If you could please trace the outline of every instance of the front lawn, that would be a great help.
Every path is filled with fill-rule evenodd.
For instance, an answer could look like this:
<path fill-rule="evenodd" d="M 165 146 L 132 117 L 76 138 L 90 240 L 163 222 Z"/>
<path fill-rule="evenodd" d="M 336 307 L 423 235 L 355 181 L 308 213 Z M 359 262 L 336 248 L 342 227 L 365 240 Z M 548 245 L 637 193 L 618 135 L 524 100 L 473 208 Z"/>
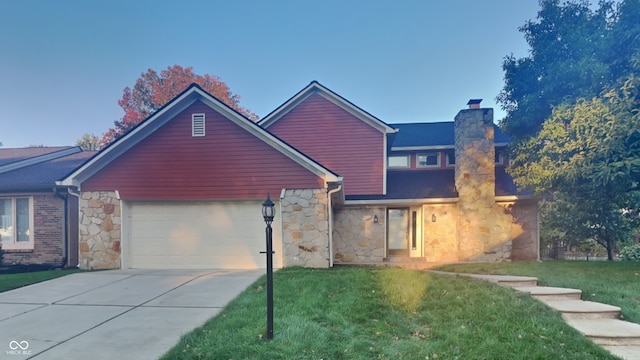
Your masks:
<path fill-rule="evenodd" d="M 438 270 L 484 274 L 500 274 L 533 276 L 539 278 L 539 285 L 582 289 L 582 299 L 622 307 L 621 318 L 636 323 L 640 323 L 640 263 L 636 262 L 606 261 L 563 261 L 555 260 L 542 262 L 515 262 L 464 264 L 448 265 L 438 268 Z"/>
<path fill-rule="evenodd" d="M 4 274 L 0 275 L 0 292 L 6 291 L 44 281 L 82 271 L 74 269 L 72 270 L 55 270 L 19 273 L 13 274 Z"/>
<path fill-rule="evenodd" d="M 493 359 L 617 359 L 592 343 L 566 324 L 558 314 L 523 293 L 471 278 L 439 275 L 424 272 L 389 268 L 353 268 L 315 269 L 287 268 L 274 273 L 274 340 L 265 340 L 266 315 L 265 278 L 261 278 L 227 306 L 220 314 L 201 327 L 184 336 L 178 345 L 165 355 L 165 359 Z"/>

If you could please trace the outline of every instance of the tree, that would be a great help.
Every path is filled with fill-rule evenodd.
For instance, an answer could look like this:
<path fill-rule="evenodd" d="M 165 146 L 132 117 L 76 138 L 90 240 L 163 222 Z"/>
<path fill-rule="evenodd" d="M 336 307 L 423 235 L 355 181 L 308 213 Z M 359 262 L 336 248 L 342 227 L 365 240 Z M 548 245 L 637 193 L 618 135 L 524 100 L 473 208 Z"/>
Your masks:
<path fill-rule="evenodd" d="M 630 238 L 634 230 L 638 227 L 640 195 L 640 77 L 632 74 L 618 82 L 612 89 L 590 100 L 580 100 L 574 105 L 566 104 L 555 108 L 550 118 L 544 122 L 539 133 L 520 144 L 520 150 L 513 159 L 510 171 L 518 185 L 532 190 L 538 195 L 552 200 L 546 221 L 545 226 L 561 230 L 569 239 L 580 240 L 592 239 L 606 248 L 609 260 L 612 260 L 616 243 Z"/>
<path fill-rule="evenodd" d="M 541 8 L 535 20 L 528 21 L 520 29 L 530 47 L 528 56 L 521 58 L 507 56 L 504 60 L 505 84 L 497 99 L 507 114 L 500 124 L 504 132 L 512 136 L 510 173 L 519 185 L 550 201 L 546 203 L 541 224 L 549 234 L 564 236 L 573 241 L 591 239 L 604 246 L 611 260 L 616 242 L 627 238 L 637 225 L 640 175 L 640 141 L 638 113 L 638 77 L 640 73 L 640 0 L 601 1 L 594 8 L 585 0 L 540 0 Z"/>
<path fill-rule="evenodd" d="M 541 9 L 535 20 L 528 21 L 520 29 L 530 47 L 529 55 L 522 58 L 516 58 L 512 55 L 505 57 L 503 64 L 505 85 L 496 99 L 507 113 L 500 123 L 503 130 L 517 141 L 535 135 L 540 129 L 541 124 L 551 115 L 553 107 L 565 103 L 573 103 L 580 98 L 590 98 L 597 95 L 604 89 L 610 86 L 622 75 L 628 72 L 624 61 L 618 61 L 611 51 L 616 46 L 620 46 L 615 36 L 622 31 L 619 19 L 626 19 L 631 16 L 628 9 L 640 0 L 626 0 L 616 8 L 612 1 L 601 1 L 598 9 L 592 10 L 587 0 L 575 0 L 560 4 L 560 0 L 540 0 Z M 619 66 L 614 66 L 614 59 Z"/>
<path fill-rule="evenodd" d="M 149 69 L 138 78 L 133 88 L 126 87 L 123 92 L 123 96 L 118 102 L 119 106 L 124 110 L 125 114 L 120 120 L 114 122 L 114 128 L 109 129 L 103 136 L 101 145 L 105 146 L 149 116 L 172 99 L 192 83 L 200 85 L 203 89 L 243 115 L 254 121 L 258 119 L 257 115 L 239 105 L 240 96 L 232 93 L 227 84 L 218 77 L 207 74 L 201 75 L 194 73 L 192 67 L 184 68 L 178 65 L 172 65 L 158 74 L 155 70 Z"/>
<path fill-rule="evenodd" d="M 101 139 L 97 136 L 93 134 L 91 134 L 85 133 L 81 138 L 76 141 L 76 146 L 80 146 L 83 150 L 88 150 L 90 151 L 95 150 L 99 150 L 102 148 Z"/>

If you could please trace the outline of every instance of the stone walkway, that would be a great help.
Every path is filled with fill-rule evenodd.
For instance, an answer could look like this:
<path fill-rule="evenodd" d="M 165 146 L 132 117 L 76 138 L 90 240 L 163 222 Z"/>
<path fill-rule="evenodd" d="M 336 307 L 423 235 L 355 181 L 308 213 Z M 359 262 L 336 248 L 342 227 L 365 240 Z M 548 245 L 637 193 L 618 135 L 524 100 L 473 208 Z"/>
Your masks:
<path fill-rule="evenodd" d="M 564 320 L 570 325 L 589 338 L 595 343 L 603 347 L 613 354 L 625 360 L 635 360 L 640 359 L 640 325 L 618 319 L 621 309 L 615 306 L 594 302 L 581 300 L 581 290 L 564 288 L 537 286 L 538 279 L 534 277 L 464 274 L 435 271 L 429 271 L 439 274 L 467 276 L 511 287 L 516 290 L 529 293 L 532 297 L 541 301 L 550 307 L 560 312 Z"/>

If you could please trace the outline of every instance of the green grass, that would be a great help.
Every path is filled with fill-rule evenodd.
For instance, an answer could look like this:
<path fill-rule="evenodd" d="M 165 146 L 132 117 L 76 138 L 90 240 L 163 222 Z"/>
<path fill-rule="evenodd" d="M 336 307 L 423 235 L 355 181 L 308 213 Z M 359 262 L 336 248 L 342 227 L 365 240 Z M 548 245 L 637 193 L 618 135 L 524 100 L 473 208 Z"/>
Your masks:
<path fill-rule="evenodd" d="M 0 292 L 6 291 L 44 281 L 82 271 L 74 269 L 72 270 L 56 270 L 31 272 L 12 274 L 4 274 L 0 275 Z"/>
<path fill-rule="evenodd" d="M 582 299 L 618 306 L 622 308 L 621 317 L 626 320 L 640 323 L 640 263 L 636 262 L 582 261 L 561 261 L 555 260 L 542 262 L 516 262 L 445 265 L 437 270 L 486 274 L 501 274 L 534 276 L 538 278 L 540 285 L 573 288 L 582 290 Z"/>
<path fill-rule="evenodd" d="M 321 270 L 315 269 L 287 268 L 274 273 L 274 340 L 265 340 L 266 315 L 265 278 L 260 279 L 203 326 L 184 336 L 178 345 L 165 355 L 164 359 L 490 359 L 616 359 L 592 343 L 566 324 L 558 314 L 524 294 L 486 282 L 470 278 L 431 274 L 425 272 L 386 268 L 340 268 Z"/>

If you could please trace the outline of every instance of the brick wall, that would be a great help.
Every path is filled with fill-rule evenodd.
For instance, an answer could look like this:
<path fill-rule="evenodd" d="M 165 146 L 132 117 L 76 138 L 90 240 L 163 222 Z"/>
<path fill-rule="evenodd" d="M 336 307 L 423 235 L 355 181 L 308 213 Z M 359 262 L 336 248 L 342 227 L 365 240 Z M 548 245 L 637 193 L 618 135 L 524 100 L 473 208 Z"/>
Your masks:
<path fill-rule="evenodd" d="M 59 265 L 63 259 L 64 227 L 64 201 L 53 194 L 38 194 L 33 196 L 33 221 L 32 228 L 34 232 L 34 249 L 24 250 L 4 250 L 3 260 L 3 264 L 7 265 L 20 264 L 44 264 Z"/>

